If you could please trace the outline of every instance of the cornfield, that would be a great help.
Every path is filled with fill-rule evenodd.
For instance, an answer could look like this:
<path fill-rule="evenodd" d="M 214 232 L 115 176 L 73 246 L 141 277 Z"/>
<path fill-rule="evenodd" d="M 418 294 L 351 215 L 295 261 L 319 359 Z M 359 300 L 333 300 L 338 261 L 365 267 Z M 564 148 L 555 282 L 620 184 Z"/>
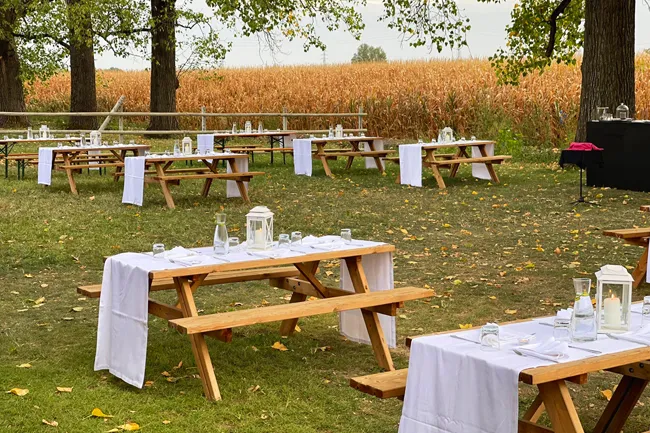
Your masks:
<path fill-rule="evenodd" d="M 518 87 L 499 86 L 488 60 L 457 60 L 453 61 L 423 61 L 321 66 L 299 66 L 222 69 L 208 72 L 192 71 L 181 75 L 177 110 L 198 112 L 203 105 L 208 112 L 281 112 L 285 107 L 288 112 L 357 112 L 360 105 L 368 114 L 363 123 L 370 133 L 393 138 L 430 138 L 437 134 L 439 127 L 450 126 L 464 135 L 491 137 L 506 129 L 523 136 L 529 145 L 561 145 L 573 136 L 577 119 L 581 77 L 579 66 L 556 65 L 544 73 L 527 76 Z M 149 111 L 149 71 L 98 71 L 97 85 L 100 110 L 108 111 L 121 95 L 126 95 L 126 111 Z M 69 106 L 69 75 L 63 72 L 46 82 L 35 82 L 29 90 L 28 105 L 30 110 L 66 111 Z M 637 61 L 637 117 L 649 118 L 650 105 L 650 56 L 638 56 Z M 317 118 L 290 119 L 289 128 L 309 129 L 324 128 L 337 119 Z M 209 120 L 208 129 L 227 129 L 236 119 L 213 119 Z M 183 127 L 198 129 L 198 118 L 185 118 L 180 120 Z M 344 121 L 345 127 L 356 127 L 356 117 Z M 265 120 L 270 128 L 279 126 L 279 119 Z"/>

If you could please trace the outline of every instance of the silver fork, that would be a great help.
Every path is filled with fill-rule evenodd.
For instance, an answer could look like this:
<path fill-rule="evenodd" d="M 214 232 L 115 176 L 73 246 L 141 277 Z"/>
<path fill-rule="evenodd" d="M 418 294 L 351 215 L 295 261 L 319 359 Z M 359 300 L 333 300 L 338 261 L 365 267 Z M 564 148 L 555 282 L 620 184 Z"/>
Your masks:
<path fill-rule="evenodd" d="M 536 356 L 532 354 L 524 353 L 516 349 L 512 349 L 514 353 L 520 356 L 525 357 L 531 357 L 539 359 L 545 361 L 547 361 L 555 363 L 559 363 L 559 361 L 557 360 L 549 359 Z"/>

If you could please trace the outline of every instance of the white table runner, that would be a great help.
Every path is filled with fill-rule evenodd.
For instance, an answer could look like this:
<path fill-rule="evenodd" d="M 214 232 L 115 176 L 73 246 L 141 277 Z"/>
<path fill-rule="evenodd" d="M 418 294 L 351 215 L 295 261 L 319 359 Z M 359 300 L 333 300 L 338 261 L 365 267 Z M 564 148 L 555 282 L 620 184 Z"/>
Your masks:
<path fill-rule="evenodd" d="M 309 236 L 303 239 L 303 246 L 290 250 L 282 250 L 256 251 L 249 254 L 242 246 L 239 250 L 218 258 L 212 257 L 212 248 L 208 247 L 187 250 L 177 247 L 173 252 L 173 262 L 164 258 L 153 258 L 150 253 L 126 253 L 110 257 L 105 261 L 100 303 L 95 370 L 107 369 L 115 376 L 134 386 L 141 388 L 144 382 L 147 344 L 148 304 L 149 281 L 148 276 L 149 271 L 184 268 L 214 264 L 239 263 L 277 257 L 298 257 L 324 251 L 351 250 L 383 244 L 378 242 L 355 240 L 353 244 L 343 244 L 338 236 L 326 236 L 319 238 Z M 392 276 L 392 260 L 378 259 L 373 274 Z M 357 330 L 356 319 L 346 320 L 345 332 L 353 336 Z M 394 326 L 387 337 L 387 341 L 395 341 Z M 371 274 L 367 270 L 370 281 Z"/>
<path fill-rule="evenodd" d="M 139 157 L 129 157 L 125 158 L 123 195 L 122 203 L 133 204 L 142 207 L 143 201 L 145 167 L 145 157 L 137 156 Z"/>
<path fill-rule="evenodd" d="M 227 180 L 226 184 L 226 188 L 227 198 L 241 197 L 241 194 L 237 185 L 237 182 L 232 180 Z M 248 172 L 248 158 L 240 158 L 235 160 L 235 165 L 239 173 Z M 227 167 L 227 173 L 233 173 L 230 165 L 228 162 Z M 244 186 L 248 191 L 249 182 L 244 182 Z"/>
<path fill-rule="evenodd" d="M 49 147 L 43 147 L 39 148 L 38 157 L 38 184 L 51 185 L 52 170 L 53 156 L 53 148 Z"/>
<path fill-rule="evenodd" d="M 365 169 L 378 169 L 374 157 L 365 157 Z M 373 140 L 373 144 L 376 151 L 384 151 L 384 140 Z M 366 142 L 367 143 L 363 143 L 364 147 L 364 151 L 368 152 L 371 151 L 370 145 Z"/>
<path fill-rule="evenodd" d="M 205 154 L 214 152 L 214 134 L 197 134 L 197 148 L 200 154 Z"/>
<path fill-rule="evenodd" d="M 472 163 L 472 173 L 473 177 L 485 180 L 491 180 L 491 177 L 484 163 Z M 474 146 L 472 148 L 471 156 L 474 158 L 483 156 L 480 151 L 478 147 Z M 494 156 L 494 144 L 487 144 L 485 147 L 488 156 Z"/>
<path fill-rule="evenodd" d="M 312 176 L 312 148 L 311 139 L 295 139 L 293 142 L 293 147 L 294 173 L 297 175 L 301 175 Z"/>
<path fill-rule="evenodd" d="M 537 358 L 517 356 L 511 349 L 514 345 L 503 345 L 500 351 L 494 352 L 481 350 L 479 345 L 455 339 L 447 335 L 414 338 L 411 347 L 406 392 L 399 429 L 399 433 L 517 433 L 518 419 L 518 376 L 521 371 L 530 368 L 554 364 Z M 501 332 L 516 333 L 524 335 L 535 333 L 538 343 L 552 338 L 553 327 L 531 321 L 501 327 Z M 639 348 L 637 344 L 600 335 L 596 342 L 577 344 L 606 354 Z M 568 362 L 597 356 L 580 350 L 569 348 L 568 357 L 560 362 Z M 480 329 L 456 334 L 477 341 Z M 632 328 L 638 328 L 641 323 L 641 314 L 632 313 Z M 632 308 L 639 310 L 638 305 Z"/>

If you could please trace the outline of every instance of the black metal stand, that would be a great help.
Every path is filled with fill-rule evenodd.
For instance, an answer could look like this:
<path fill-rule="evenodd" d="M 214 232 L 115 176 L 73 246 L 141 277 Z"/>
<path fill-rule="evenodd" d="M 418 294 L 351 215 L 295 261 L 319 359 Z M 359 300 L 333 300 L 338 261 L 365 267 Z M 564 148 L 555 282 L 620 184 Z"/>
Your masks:
<path fill-rule="evenodd" d="M 579 167 L 580 173 L 579 197 L 579 198 L 571 203 L 572 204 L 584 203 L 592 205 L 598 205 L 598 203 L 593 202 L 585 200 L 585 198 L 583 195 L 583 173 L 584 169 L 581 167 Z"/>

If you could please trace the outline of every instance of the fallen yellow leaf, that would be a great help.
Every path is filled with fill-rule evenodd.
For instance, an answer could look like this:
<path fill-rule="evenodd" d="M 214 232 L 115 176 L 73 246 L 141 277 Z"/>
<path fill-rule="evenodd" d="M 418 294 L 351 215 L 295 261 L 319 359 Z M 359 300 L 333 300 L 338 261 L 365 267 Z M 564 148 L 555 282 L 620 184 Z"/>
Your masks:
<path fill-rule="evenodd" d="M 495 296 L 489 296 L 488 298 L 491 300 L 495 300 L 498 298 Z"/>
<path fill-rule="evenodd" d="M 179 363 L 179 364 L 172 368 L 174 370 L 180 369 L 183 365 L 183 361 L 181 360 Z"/>
<path fill-rule="evenodd" d="M 98 408 L 94 408 L 91 413 L 91 416 L 99 418 L 110 418 L 114 417 L 112 415 L 108 415 L 102 412 L 102 410 Z"/>
<path fill-rule="evenodd" d="M 74 307 L 73 306 L 72 311 L 76 312 L 80 312 L 83 311 L 84 308 L 82 307 Z"/>
<path fill-rule="evenodd" d="M 59 387 L 57 386 L 56 388 L 58 392 L 64 393 L 71 393 L 73 389 L 73 387 Z"/>
<path fill-rule="evenodd" d="M 165 425 L 167 425 L 171 423 L 172 422 L 168 420 L 164 420 L 161 422 Z"/>
<path fill-rule="evenodd" d="M 140 430 L 140 426 L 136 423 L 131 422 L 129 423 L 128 423 L 118 426 L 119 429 L 125 431 L 135 431 Z"/>
<path fill-rule="evenodd" d="M 462 329 L 471 329 L 473 325 L 471 324 L 459 324 L 459 328 Z"/>
<path fill-rule="evenodd" d="M 285 345 L 280 342 L 275 342 L 272 347 L 274 349 L 281 351 L 288 351 L 288 349 Z"/>
<path fill-rule="evenodd" d="M 58 422 L 53 420 L 54 421 L 48 421 L 44 419 L 42 419 L 42 423 L 46 425 L 53 426 L 51 427 L 56 427 L 58 426 Z"/>
<path fill-rule="evenodd" d="M 606 401 L 610 401 L 612 397 L 613 393 L 612 390 L 606 389 L 607 390 L 602 390 L 601 389 L 600 394 L 608 400 Z"/>
<path fill-rule="evenodd" d="M 46 301 L 44 297 L 41 297 L 34 301 L 34 304 L 37 305 L 41 304 Z"/>
<path fill-rule="evenodd" d="M 19 396 L 24 396 L 29 393 L 29 390 L 27 389 L 13 388 L 6 392 Z"/>
<path fill-rule="evenodd" d="M 295 332 L 301 333 L 299 332 L 301 332 L 301 328 L 297 325 L 295 327 Z"/>
<path fill-rule="evenodd" d="M 518 310 L 508 309 L 504 310 L 505 314 L 513 315 L 517 313 Z"/>
<path fill-rule="evenodd" d="M 24 363 L 24 364 L 17 365 L 16 367 L 21 368 L 31 368 L 32 366 L 32 365 L 28 363 Z"/>
<path fill-rule="evenodd" d="M 31 274 L 24 274 L 24 277 L 27 278 L 33 278 L 33 275 Z"/>

